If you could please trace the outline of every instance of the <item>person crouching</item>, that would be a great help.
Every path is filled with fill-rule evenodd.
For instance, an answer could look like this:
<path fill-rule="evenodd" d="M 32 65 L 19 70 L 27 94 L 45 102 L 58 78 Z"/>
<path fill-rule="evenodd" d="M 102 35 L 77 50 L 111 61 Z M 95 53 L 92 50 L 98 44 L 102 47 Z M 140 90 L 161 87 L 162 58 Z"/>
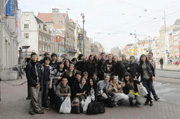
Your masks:
<path fill-rule="evenodd" d="M 71 96 L 71 90 L 69 86 L 68 87 L 68 82 L 67 78 L 63 78 L 61 82 L 62 83 L 59 83 L 56 89 L 56 103 L 55 107 L 56 105 L 56 109 L 58 112 L 62 103 L 65 99 L 67 96 Z"/>

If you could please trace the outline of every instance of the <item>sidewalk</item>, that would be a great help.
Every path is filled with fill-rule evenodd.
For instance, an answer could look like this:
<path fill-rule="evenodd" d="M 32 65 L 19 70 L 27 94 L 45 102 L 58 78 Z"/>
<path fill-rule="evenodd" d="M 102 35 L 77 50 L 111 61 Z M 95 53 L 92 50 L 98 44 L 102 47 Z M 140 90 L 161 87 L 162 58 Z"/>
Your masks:
<path fill-rule="evenodd" d="M 156 68 L 157 70 L 161 70 L 174 71 L 180 71 L 180 64 L 179 66 L 173 65 L 163 65 L 163 69 L 160 68 L 160 65 L 157 65 Z"/>
<path fill-rule="evenodd" d="M 89 116 L 84 114 L 59 114 L 54 111 L 49 109 L 45 111 L 45 114 L 41 115 L 36 115 L 32 116 L 28 114 L 29 104 L 30 101 L 25 99 L 27 95 L 27 91 L 26 82 L 24 85 L 23 82 L 27 81 L 24 79 L 20 79 L 18 80 L 8 81 L 4 82 L 0 82 L 1 90 L 0 114 L 0 119 L 53 119 L 82 119 L 136 119 L 178 119 L 180 116 L 180 107 L 175 105 L 169 104 L 162 101 L 156 102 L 154 100 L 154 104 L 152 107 L 143 105 L 140 107 L 130 107 L 127 105 L 122 106 L 113 108 L 106 108 L 106 112 L 104 114 L 94 115 Z M 23 85 L 17 86 L 12 86 L 8 84 L 16 85 L 21 84 Z M 142 102 L 144 103 L 144 98 Z"/>

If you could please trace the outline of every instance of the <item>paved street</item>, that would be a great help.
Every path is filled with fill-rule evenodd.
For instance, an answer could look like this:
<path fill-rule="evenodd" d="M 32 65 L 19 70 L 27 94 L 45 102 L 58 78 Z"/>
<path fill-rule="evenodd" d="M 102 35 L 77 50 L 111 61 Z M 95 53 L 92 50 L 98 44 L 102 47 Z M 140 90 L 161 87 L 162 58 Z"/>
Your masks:
<path fill-rule="evenodd" d="M 106 108 L 106 112 L 105 114 L 95 115 L 90 116 L 82 114 L 77 115 L 69 114 L 59 114 L 55 112 L 52 110 L 46 110 L 44 115 L 36 115 L 32 116 L 28 114 L 29 102 L 30 101 L 25 100 L 26 96 L 26 84 L 24 84 L 20 86 L 10 86 L 20 84 L 27 80 L 23 79 L 20 79 L 18 80 L 3 82 L 1 82 L 1 99 L 2 99 L 0 103 L 0 119 L 33 119 L 51 119 L 49 118 L 57 119 L 61 118 L 66 119 L 78 119 L 82 118 L 93 119 L 133 119 L 134 117 L 138 117 L 138 119 L 145 119 L 143 118 L 150 119 L 175 119 L 179 118 L 180 114 L 180 106 L 179 102 L 180 96 L 179 92 L 180 90 L 180 85 L 178 84 L 174 84 L 163 82 L 155 82 L 155 87 L 158 94 L 161 99 L 159 102 L 154 102 L 154 106 L 151 107 L 142 105 L 141 107 L 136 107 L 132 108 L 126 105 L 123 105 L 119 107 L 111 108 Z M 144 103 L 144 98 L 143 101 Z"/>
<path fill-rule="evenodd" d="M 180 71 L 174 71 L 160 70 L 156 70 L 156 77 L 169 78 L 176 79 L 180 79 Z"/>

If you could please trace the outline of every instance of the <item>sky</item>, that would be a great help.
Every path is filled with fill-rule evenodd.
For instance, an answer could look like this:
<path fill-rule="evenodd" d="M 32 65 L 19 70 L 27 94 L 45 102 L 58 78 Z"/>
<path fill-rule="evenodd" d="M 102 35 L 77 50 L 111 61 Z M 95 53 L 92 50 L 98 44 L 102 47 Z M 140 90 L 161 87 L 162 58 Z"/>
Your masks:
<path fill-rule="evenodd" d="M 135 34 L 136 32 L 138 40 L 142 40 L 145 36 L 149 36 L 153 38 L 159 36 L 159 32 L 160 28 L 164 25 L 164 15 L 165 17 L 167 27 L 168 26 L 173 25 L 176 19 L 180 19 L 180 0 L 18 0 L 19 6 L 20 11 L 32 11 L 36 15 L 40 12 L 44 12 L 51 13 L 53 8 L 59 8 L 61 13 L 65 13 L 67 8 L 71 9 L 68 11 L 69 17 L 76 21 L 82 26 L 82 20 L 81 13 L 85 13 L 85 29 L 87 32 L 88 37 L 92 38 L 93 40 L 101 43 L 105 49 L 106 52 L 110 52 L 113 47 L 118 47 L 122 50 L 127 44 L 135 42 L 134 36 L 130 35 L 130 33 Z M 164 14 L 165 10 L 165 16 Z"/>

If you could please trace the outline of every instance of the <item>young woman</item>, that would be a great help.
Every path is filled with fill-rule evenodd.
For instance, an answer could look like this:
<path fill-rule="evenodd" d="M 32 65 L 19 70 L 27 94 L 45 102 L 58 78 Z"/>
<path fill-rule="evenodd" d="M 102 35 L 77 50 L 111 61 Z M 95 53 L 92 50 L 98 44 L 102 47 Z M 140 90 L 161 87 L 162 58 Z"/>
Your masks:
<path fill-rule="evenodd" d="M 77 84 L 74 88 L 74 92 L 76 97 L 79 97 L 80 101 L 84 99 L 85 99 L 87 91 L 86 79 L 84 78 L 82 78 L 78 86 Z"/>
<path fill-rule="evenodd" d="M 90 55 L 86 64 L 86 69 L 89 75 L 89 77 L 92 77 L 95 72 L 95 68 L 94 57 L 93 55 Z"/>
<path fill-rule="evenodd" d="M 113 76 L 112 81 L 111 80 L 110 85 L 107 91 L 109 95 L 111 95 L 113 98 L 116 104 L 120 102 L 121 104 L 122 102 L 123 101 L 128 100 L 128 96 L 123 93 L 123 87 L 125 86 L 124 82 L 121 82 L 119 81 L 117 76 Z"/>
<path fill-rule="evenodd" d="M 96 84 L 99 80 L 99 79 L 96 73 L 94 73 L 92 78 L 96 81 Z"/>
<path fill-rule="evenodd" d="M 97 85 L 96 81 L 92 78 L 90 78 L 89 77 L 88 82 L 87 95 L 92 97 L 91 98 L 94 102 L 97 98 Z"/>
<path fill-rule="evenodd" d="M 128 67 L 128 70 L 132 77 L 137 79 L 139 76 L 139 65 L 136 63 L 135 58 L 134 56 L 130 56 L 130 63 Z"/>
<path fill-rule="evenodd" d="M 56 100 L 56 109 L 59 110 L 60 106 L 67 96 L 71 96 L 71 90 L 69 86 L 68 87 L 68 82 L 67 78 L 63 78 L 61 83 L 59 83 L 56 89 L 56 97 L 57 95 Z"/>
<path fill-rule="evenodd" d="M 64 74 L 66 70 L 65 70 L 63 62 L 59 62 L 58 67 L 57 65 L 57 70 L 53 79 L 53 85 L 54 83 L 53 87 L 55 91 L 56 90 L 56 86 L 60 83 Z M 55 87 L 54 88 L 54 86 L 55 86 Z"/>
<path fill-rule="evenodd" d="M 110 75 L 109 74 L 105 74 L 104 79 L 105 80 L 102 80 L 97 83 L 97 87 L 98 93 L 97 92 L 98 97 L 97 95 L 97 100 L 100 102 L 106 103 L 106 98 L 107 100 L 106 96 L 103 95 L 107 95 L 107 91 L 110 85 L 110 81 L 109 83 L 110 79 Z"/>
<path fill-rule="evenodd" d="M 142 83 L 140 83 L 135 77 L 134 79 L 132 78 L 130 73 L 126 73 L 124 76 L 124 80 L 125 86 L 123 89 L 125 94 L 128 94 L 129 96 L 129 98 L 130 106 L 134 106 L 133 100 L 135 99 L 136 101 L 135 105 L 137 105 L 137 106 L 141 104 L 140 95 L 138 91 L 137 84 L 140 84 L 142 87 Z"/>
<path fill-rule="evenodd" d="M 146 88 L 148 93 L 147 98 L 145 104 L 145 105 L 149 105 L 152 106 L 153 104 L 151 96 L 152 82 L 155 78 L 154 68 L 153 67 L 149 61 L 148 62 L 147 56 L 143 54 L 142 56 L 141 54 L 140 61 L 140 66 L 139 73 L 141 77 L 141 82 L 143 82 L 143 84 Z"/>
<path fill-rule="evenodd" d="M 74 65 L 72 64 L 70 64 L 69 69 L 65 72 L 63 77 L 66 77 L 68 80 L 68 84 L 70 87 L 72 91 L 73 88 L 73 82 L 75 81 L 75 77 L 76 71 L 74 68 Z"/>
<path fill-rule="evenodd" d="M 77 59 L 75 58 L 72 59 L 72 65 L 73 63 L 76 67 Z"/>
<path fill-rule="evenodd" d="M 86 69 L 86 63 L 84 59 L 84 55 L 82 54 L 81 53 L 78 57 L 78 60 L 76 64 L 76 68 L 79 72 L 80 70 L 82 75 L 84 71 L 85 73 Z"/>
<path fill-rule="evenodd" d="M 72 98 L 70 99 L 74 99 L 75 95 L 76 96 L 75 92 L 74 92 L 76 87 L 78 87 L 78 86 L 81 81 L 81 75 L 78 71 L 75 75 L 75 81 L 73 83 L 72 96 L 71 95 Z"/>
<path fill-rule="evenodd" d="M 71 62 L 70 64 L 70 60 L 66 59 L 64 63 L 64 67 L 67 71 L 69 69 Z"/>

